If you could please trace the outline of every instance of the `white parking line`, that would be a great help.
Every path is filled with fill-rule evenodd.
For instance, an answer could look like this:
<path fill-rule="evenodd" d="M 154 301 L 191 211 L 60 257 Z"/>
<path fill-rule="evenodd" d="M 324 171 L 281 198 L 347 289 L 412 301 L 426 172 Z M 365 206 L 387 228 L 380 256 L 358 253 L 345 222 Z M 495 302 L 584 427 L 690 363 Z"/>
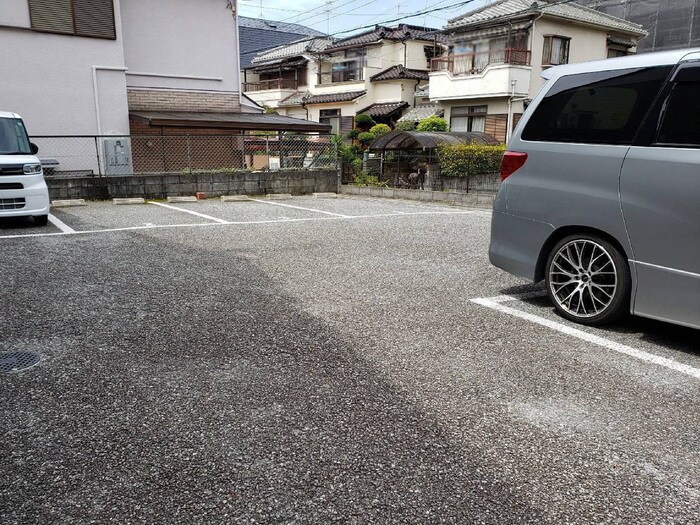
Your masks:
<path fill-rule="evenodd" d="M 667 368 L 674 371 L 690 376 L 696 379 L 700 379 L 700 369 L 640 350 L 584 331 L 576 328 L 507 306 L 503 303 L 510 300 L 517 300 L 519 296 L 500 296 L 491 298 L 480 298 L 472 299 L 471 302 L 548 328 L 559 332 L 631 357 L 643 361 Z M 523 293 L 520 297 L 528 295 Z M 543 295 L 539 291 L 539 296 Z"/>
<path fill-rule="evenodd" d="M 196 216 L 222 224 L 229 224 L 229 221 L 228 221 L 214 217 L 194 211 L 162 203 L 152 201 L 148 201 L 147 200 L 148 204 L 152 204 L 166 208 L 190 214 Z"/>
<path fill-rule="evenodd" d="M 0 235 L 0 239 L 39 237 L 109 233 L 129 231 L 185 228 L 261 225 L 298 222 L 299 223 L 308 222 L 375 219 L 435 215 L 466 215 L 474 213 L 470 211 L 437 211 L 435 212 L 408 212 L 402 215 L 397 215 L 393 213 L 355 216 L 321 217 L 291 218 L 250 221 L 224 221 L 216 218 L 217 222 L 184 224 L 147 225 L 115 228 L 108 228 L 100 230 L 90 230 L 54 233 L 43 233 Z M 180 211 L 189 212 L 189 210 L 177 209 Z M 158 203 L 154 203 L 163 206 L 168 206 Z"/>
<path fill-rule="evenodd" d="M 344 218 L 352 218 L 353 216 L 335 213 L 316 209 L 297 206 L 275 202 L 259 199 L 249 199 L 252 201 L 260 203 L 291 208 L 296 209 L 313 212 Z"/>
<path fill-rule="evenodd" d="M 59 219 L 53 215 L 49 213 L 48 219 L 51 223 L 64 233 L 75 233 L 75 230 L 67 225 Z"/>

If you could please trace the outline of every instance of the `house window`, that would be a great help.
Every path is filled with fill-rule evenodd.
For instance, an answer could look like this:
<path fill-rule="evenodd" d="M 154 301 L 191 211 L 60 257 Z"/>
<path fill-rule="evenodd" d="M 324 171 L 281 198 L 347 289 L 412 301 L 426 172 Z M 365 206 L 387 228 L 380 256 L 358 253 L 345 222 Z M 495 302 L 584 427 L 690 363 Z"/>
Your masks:
<path fill-rule="evenodd" d="M 331 66 L 331 82 L 343 82 L 363 80 L 363 69 L 365 65 L 365 61 L 366 57 L 364 48 L 357 50 L 347 50 L 340 56 L 341 60 L 333 62 Z"/>
<path fill-rule="evenodd" d="M 568 63 L 569 59 L 570 38 L 554 36 L 545 36 L 543 54 L 542 65 L 560 65 Z"/>
<path fill-rule="evenodd" d="M 609 58 L 613 58 L 626 56 L 629 54 L 627 49 L 622 47 L 608 47 L 608 51 L 607 56 Z"/>
<path fill-rule="evenodd" d="M 319 122 L 322 124 L 327 124 L 331 126 L 331 133 L 336 134 L 340 133 L 341 129 L 340 123 L 341 119 L 340 113 L 340 109 L 320 109 L 320 115 Z"/>
<path fill-rule="evenodd" d="M 488 106 L 484 105 L 479 106 L 473 106 L 455 107 L 451 109 L 450 124 L 450 129 L 454 132 L 484 132 Z"/>
<path fill-rule="evenodd" d="M 115 21 L 113 0 L 28 0 L 31 27 L 38 31 L 89 37 L 116 39 Z"/>

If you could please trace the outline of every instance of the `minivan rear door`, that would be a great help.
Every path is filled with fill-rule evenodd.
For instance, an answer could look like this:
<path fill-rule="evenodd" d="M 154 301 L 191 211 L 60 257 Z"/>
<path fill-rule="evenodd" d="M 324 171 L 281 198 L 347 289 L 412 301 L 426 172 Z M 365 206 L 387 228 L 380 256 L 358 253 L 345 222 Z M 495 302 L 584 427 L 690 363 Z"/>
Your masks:
<path fill-rule="evenodd" d="M 633 309 L 636 314 L 700 328 L 700 95 L 700 62 L 680 64 L 649 116 L 645 125 L 649 130 L 630 150 L 624 162 L 620 182 L 620 192 L 623 215 L 634 255 L 632 262 L 637 278 L 637 288 Z"/>

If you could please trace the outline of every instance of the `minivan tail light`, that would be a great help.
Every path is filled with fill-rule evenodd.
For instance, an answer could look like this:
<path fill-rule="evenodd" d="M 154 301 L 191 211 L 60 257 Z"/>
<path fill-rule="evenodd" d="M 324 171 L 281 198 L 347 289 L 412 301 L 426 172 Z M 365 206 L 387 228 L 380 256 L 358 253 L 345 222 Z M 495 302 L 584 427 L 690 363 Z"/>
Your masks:
<path fill-rule="evenodd" d="M 528 153 L 506 151 L 503 157 L 501 167 L 501 181 L 505 181 L 510 176 L 524 165 L 528 157 Z"/>

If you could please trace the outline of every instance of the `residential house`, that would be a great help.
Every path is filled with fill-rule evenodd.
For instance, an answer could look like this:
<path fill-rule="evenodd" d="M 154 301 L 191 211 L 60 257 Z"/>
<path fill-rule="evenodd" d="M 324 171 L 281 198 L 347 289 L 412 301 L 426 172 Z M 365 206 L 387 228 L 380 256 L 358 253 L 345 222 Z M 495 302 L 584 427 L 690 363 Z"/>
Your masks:
<path fill-rule="evenodd" d="M 623 18 L 642 25 L 649 33 L 647 37 L 640 39 L 637 51 L 640 53 L 694 47 L 700 46 L 700 3 L 696 0 L 579 0 L 579 3 L 608 14 Z"/>
<path fill-rule="evenodd" d="M 310 129 L 308 123 L 263 114 L 261 108 L 241 95 L 240 86 L 236 2 L 225 0 L 97 0 L 82 1 L 30 0 L 4 0 L 0 15 L 0 47 L 3 51 L 3 73 L 0 77 L 1 108 L 23 115 L 31 135 L 126 135 L 130 133 L 153 133 L 213 130 L 220 132 L 251 129 Z"/>
<path fill-rule="evenodd" d="M 533 98 L 543 84 L 541 71 L 555 65 L 601 59 L 635 52 L 638 39 L 647 34 L 641 25 L 572 3 L 520 0 L 501 0 L 450 20 L 446 28 L 451 44 L 448 55 L 433 59 L 430 77 L 430 99 L 441 106 L 452 131 L 483 131 L 506 142 L 523 112 L 527 100 Z"/>
<path fill-rule="evenodd" d="M 260 18 L 238 16 L 238 22 L 240 45 L 240 66 L 244 71 L 251 66 L 253 58 L 260 53 L 305 38 L 326 36 L 321 32 L 299 24 L 279 21 L 271 21 Z"/>
<path fill-rule="evenodd" d="M 355 115 L 362 113 L 370 114 L 376 121 L 393 125 L 407 109 L 415 106 L 417 101 L 415 95 L 419 88 L 427 86 L 430 60 L 444 51 L 444 37 L 432 29 L 402 24 L 394 27 L 380 27 L 340 40 L 333 41 L 324 38 L 304 39 L 257 56 L 247 74 L 248 81 L 243 90 L 252 100 L 275 108 L 282 114 L 328 124 L 335 133 L 352 130 Z"/>

